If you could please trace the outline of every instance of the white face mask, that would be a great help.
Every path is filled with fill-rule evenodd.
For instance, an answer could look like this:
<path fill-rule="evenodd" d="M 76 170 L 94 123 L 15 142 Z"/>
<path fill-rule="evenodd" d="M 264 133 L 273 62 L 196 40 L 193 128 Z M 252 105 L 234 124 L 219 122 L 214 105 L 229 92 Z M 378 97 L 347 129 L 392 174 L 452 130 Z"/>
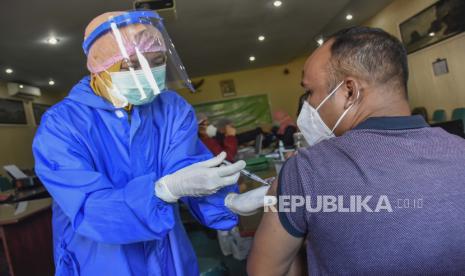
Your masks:
<path fill-rule="evenodd" d="M 207 136 L 211 138 L 216 136 L 217 132 L 217 128 L 213 125 L 212 126 L 211 124 L 207 126 L 206 131 Z"/>
<path fill-rule="evenodd" d="M 347 109 L 341 115 L 332 129 L 327 126 L 321 118 L 318 111 L 321 107 L 341 86 L 345 82 L 340 82 L 319 105 L 316 109 L 311 106 L 306 100 L 304 103 L 302 109 L 298 117 L 297 124 L 305 139 L 310 146 L 312 146 L 322 141 L 335 137 L 334 131 L 348 112 L 353 106 L 352 105 Z"/>

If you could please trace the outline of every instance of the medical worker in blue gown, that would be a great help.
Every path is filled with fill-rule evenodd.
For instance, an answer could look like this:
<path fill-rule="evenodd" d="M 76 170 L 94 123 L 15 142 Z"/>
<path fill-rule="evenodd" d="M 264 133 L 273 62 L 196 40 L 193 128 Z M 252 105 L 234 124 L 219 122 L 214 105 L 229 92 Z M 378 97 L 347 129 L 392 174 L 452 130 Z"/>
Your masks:
<path fill-rule="evenodd" d="M 67 97 L 48 111 L 43 117 L 33 144 L 37 173 L 54 200 L 53 211 L 54 256 L 57 275 L 198 275 L 197 262 L 192 248 L 180 221 L 177 203 L 182 201 L 200 223 L 213 229 L 226 230 L 235 226 L 239 215 L 252 214 L 263 205 L 263 197 L 267 191 L 266 186 L 243 194 L 236 193 L 239 172 L 246 164 L 242 161 L 226 166 L 220 166 L 225 157 L 224 153 L 214 157 L 198 139 L 196 119 L 192 107 L 180 96 L 167 88 L 181 84 L 188 88 L 192 88 L 184 68 L 158 15 L 151 11 L 107 12 L 95 18 L 86 29 L 83 47 L 87 57 L 87 66 L 91 74 L 74 86 Z"/>

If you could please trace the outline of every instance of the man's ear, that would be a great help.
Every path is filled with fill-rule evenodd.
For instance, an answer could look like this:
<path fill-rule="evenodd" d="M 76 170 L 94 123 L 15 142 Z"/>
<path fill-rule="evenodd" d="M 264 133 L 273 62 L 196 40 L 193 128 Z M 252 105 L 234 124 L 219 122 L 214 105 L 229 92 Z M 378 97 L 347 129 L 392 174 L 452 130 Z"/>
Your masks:
<path fill-rule="evenodd" d="M 360 84 L 358 80 L 352 77 L 346 77 L 344 80 L 343 89 L 344 87 L 344 94 L 346 98 L 346 102 L 344 106 L 345 110 L 346 109 L 353 105 L 356 101 L 359 95 Z"/>

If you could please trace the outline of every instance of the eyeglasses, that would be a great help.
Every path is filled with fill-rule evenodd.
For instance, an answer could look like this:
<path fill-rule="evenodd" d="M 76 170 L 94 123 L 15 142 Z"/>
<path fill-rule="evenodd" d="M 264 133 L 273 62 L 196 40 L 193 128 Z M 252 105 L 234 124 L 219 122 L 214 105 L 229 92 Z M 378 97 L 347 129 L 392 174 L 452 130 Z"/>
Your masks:
<path fill-rule="evenodd" d="M 148 63 L 151 68 L 165 65 L 167 60 L 167 56 L 166 56 L 165 52 L 149 52 L 147 53 L 143 53 L 143 55 L 146 59 Z M 123 59 L 120 71 L 128 71 L 131 66 L 134 70 L 138 70 L 141 69 L 140 61 L 136 55 L 132 55 L 129 59 Z"/>

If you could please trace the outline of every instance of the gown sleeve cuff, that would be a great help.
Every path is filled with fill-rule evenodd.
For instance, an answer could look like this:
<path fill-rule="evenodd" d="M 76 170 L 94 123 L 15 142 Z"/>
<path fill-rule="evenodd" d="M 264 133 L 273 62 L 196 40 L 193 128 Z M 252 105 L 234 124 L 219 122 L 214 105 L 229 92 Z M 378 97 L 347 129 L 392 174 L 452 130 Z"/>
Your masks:
<path fill-rule="evenodd" d="M 175 223 L 173 204 L 168 203 L 154 195 L 155 178 L 155 174 L 151 174 L 147 175 L 141 176 L 130 181 L 124 189 L 125 199 L 126 203 L 141 221 L 142 221 L 153 231 L 161 234 L 166 233 L 174 227 Z"/>
<path fill-rule="evenodd" d="M 166 202 L 170 203 L 174 203 L 178 201 L 179 198 L 173 195 L 169 190 L 166 183 L 165 178 L 162 178 L 156 182 L 154 190 L 155 196 L 161 199 Z"/>

